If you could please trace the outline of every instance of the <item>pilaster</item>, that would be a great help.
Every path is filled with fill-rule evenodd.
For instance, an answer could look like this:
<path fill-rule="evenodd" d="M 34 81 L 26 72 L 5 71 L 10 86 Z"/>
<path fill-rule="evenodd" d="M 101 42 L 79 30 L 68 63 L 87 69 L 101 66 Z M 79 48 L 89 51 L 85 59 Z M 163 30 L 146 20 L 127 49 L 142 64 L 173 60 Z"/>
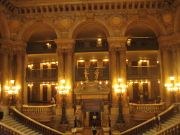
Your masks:
<path fill-rule="evenodd" d="M 70 39 L 58 39 L 55 41 L 57 45 L 58 64 L 58 81 L 62 80 L 62 79 L 66 80 L 66 85 L 70 86 L 71 87 L 70 91 L 66 97 L 66 103 L 67 115 L 69 123 L 72 124 L 74 120 L 73 111 L 74 113 L 73 104 L 72 98 L 73 90 L 72 84 L 73 72 L 73 56 L 74 40 Z M 57 98 L 61 101 L 56 101 L 58 102 L 62 101 L 61 100 L 62 97 L 59 95 L 58 94 L 59 98 Z"/>
<path fill-rule="evenodd" d="M 180 72 L 179 68 L 180 64 L 179 59 L 179 53 L 180 38 L 179 40 L 180 33 L 175 33 L 175 34 L 167 36 L 162 36 L 158 39 L 160 48 L 160 55 L 161 63 L 160 61 L 161 71 L 161 91 L 160 89 L 161 98 L 169 104 L 171 103 L 171 93 L 166 90 L 165 85 L 165 84 L 170 82 L 169 76 L 173 76 L 175 77 L 175 81 L 179 81 Z"/>

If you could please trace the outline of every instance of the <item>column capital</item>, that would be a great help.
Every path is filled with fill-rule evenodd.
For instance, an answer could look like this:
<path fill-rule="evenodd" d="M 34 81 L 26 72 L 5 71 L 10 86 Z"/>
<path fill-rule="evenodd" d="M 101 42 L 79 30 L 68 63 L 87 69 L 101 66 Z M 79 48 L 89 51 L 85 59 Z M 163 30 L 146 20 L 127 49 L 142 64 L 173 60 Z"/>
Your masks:
<path fill-rule="evenodd" d="M 160 36 L 158 39 L 159 44 L 160 48 L 169 47 L 177 46 L 180 44 L 180 40 L 179 36 L 180 38 L 180 33 L 173 33 L 175 34 L 164 36 Z"/>
<path fill-rule="evenodd" d="M 73 39 L 56 39 L 55 42 L 57 45 L 57 49 L 60 50 L 72 50 L 74 48 L 75 40 Z"/>
<path fill-rule="evenodd" d="M 110 49 L 117 48 L 121 50 L 122 48 L 123 50 L 126 49 L 126 44 L 128 37 L 124 37 L 126 36 L 122 37 L 109 37 L 108 40 L 109 45 Z"/>

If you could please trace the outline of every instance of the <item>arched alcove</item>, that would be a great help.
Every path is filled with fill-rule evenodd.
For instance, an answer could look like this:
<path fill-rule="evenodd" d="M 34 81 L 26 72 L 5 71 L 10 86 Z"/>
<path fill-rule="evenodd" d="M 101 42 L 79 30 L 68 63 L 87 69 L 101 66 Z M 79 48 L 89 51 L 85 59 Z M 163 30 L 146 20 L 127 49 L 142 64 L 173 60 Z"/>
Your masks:
<path fill-rule="evenodd" d="M 160 89 L 159 91 L 160 86 L 158 82 L 160 79 L 160 69 L 158 53 L 159 47 L 157 40 L 157 32 L 154 31 L 149 25 L 138 23 L 128 26 L 125 34 L 128 38 L 127 43 L 127 58 L 126 62 L 127 66 L 127 81 L 129 86 L 128 89 L 128 93 L 131 93 L 130 97 L 132 97 L 129 99 L 133 101 L 131 102 L 140 102 L 142 103 L 157 99 L 157 98 L 160 94 Z"/>
<path fill-rule="evenodd" d="M 137 24 L 135 25 L 129 26 L 126 32 L 125 31 L 125 35 L 129 37 L 127 43 L 127 49 L 130 50 L 158 50 L 159 47 L 158 44 L 156 36 L 156 33 L 149 27 L 145 25 L 141 24 Z"/>
<path fill-rule="evenodd" d="M 106 28 L 101 24 L 97 22 L 93 21 L 88 22 L 88 21 L 82 23 L 78 25 L 74 31 L 73 36 L 73 37 L 76 41 L 75 46 L 75 60 L 76 64 L 75 69 L 75 80 L 78 81 L 85 81 L 104 80 L 109 80 L 109 66 L 108 57 L 109 59 L 108 47 L 107 36 L 108 38 L 109 34 Z"/>
<path fill-rule="evenodd" d="M 27 53 L 51 53 L 56 51 L 56 44 L 53 40 L 57 38 L 56 32 L 55 34 L 54 28 L 53 30 L 48 24 L 41 23 L 39 22 L 34 24 L 26 30 L 23 38 L 27 41 Z"/>
<path fill-rule="evenodd" d="M 73 38 L 76 40 L 75 49 L 76 52 L 87 51 L 93 52 L 94 51 L 106 51 L 108 50 L 108 46 L 107 39 L 106 39 L 109 34 L 108 33 L 104 26 L 96 22 L 85 22 L 77 26 L 75 30 L 74 29 Z"/>

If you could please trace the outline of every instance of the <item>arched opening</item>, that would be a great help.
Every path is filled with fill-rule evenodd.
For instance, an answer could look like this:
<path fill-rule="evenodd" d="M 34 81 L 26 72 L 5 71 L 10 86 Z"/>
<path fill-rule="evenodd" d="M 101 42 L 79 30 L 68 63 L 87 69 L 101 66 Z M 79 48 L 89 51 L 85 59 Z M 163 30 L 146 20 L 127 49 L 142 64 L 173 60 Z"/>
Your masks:
<path fill-rule="evenodd" d="M 55 32 L 49 25 L 42 23 L 34 23 L 25 33 L 24 39 L 27 39 L 27 46 L 26 50 L 28 55 L 28 63 L 26 79 L 28 83 L 28 102 L 31 103 L 49 103 L 51 100 L 53 96 L 54 98 L 56 93 L 55 84 L 58 82 L 57 77 L 58 79 L 57 72 L 58 65 L 57 60 L 56 49 L 57 47 L 55 42 L 54 41 L 57 37 L 56 33 Z"/>
<path fill-rule="evenodd" d="M 160 88 L 159 84 L 160 80 L 160 69 L 158 52 L 159 48 L 156 35 L 153 30 L 147 26 L 142 24 L 137 24 L 135 25 L 131 25 L 127 30 L 125 35 L 129 37 L 127 41 L 127 61 L 126 59 L 127 65 L 127 77 L 128 89 L 128 93 L 132 102 L 144 103 L 153 102 L 159 98 L 160 94 Z"/>
<path fill-rule="evenodd" d="M 107 90 L 109 85 L 108 83 L 110 78 L 109 77 L 109 59 L 108 44 L 107 39 L 108 33 L 105 28 L 101 25 L 95 22 L 89 22 L 82 24 L 75 30 L 74 34 L 75 42 L 76 40 L 75 47 L 74 59 L 75 83 L 74 81 L 76 88 L 75 95 L 76 99 L 75 99 L 77 104 L 75 105 L 82 105 L 83 117 L 83 126 L 91 126 L 96 123 L 96 126 L 101 126 L 101 116 L 103 109 L 103 100 L 109 101 L 108 100 L 108 98 L 110 94 L 111 93 Z M 80 99 L 78 95 L 79 91 L 82 94 L 81 99 Z M 95 98 L 94 95 L 96 95 L 98 92 L 99 96 Z M 88 117 L 84 116 L 88 113 Z M 79 101 L 81 100 L 81 104 L 77 101 Z M 101 97 L 106 96 L 104 99 Z M 87 93 L 89 98 L 88 100 L 87 96 Z M 88 121 L 87 123 L 84 121 Z"/>
<path fill-rule="evenodd" d="M 107 33 L 104 27 L 99 24 L 93 23 L 86 23 L 88 24 L 83 24 L 78 28 L 76 29 L 74 33 L 74 37 L 76 40 L 75 48 L 75 52 L 93 52 L 102 51 L 106 51 L 108 50 L 108 46 L 106 36 L 107 38 Z"/>
<path fill-rule="evenodd" d="M 26 49 L 28 54 L 32 54 L 47 53 L 51 53 L 55 52 L 57 47 L 56 48 L 56 43 L 54 41 L 57 37 L 55 32 L 54 31 L 49 25 L 40 23 L 37 23 L 30 27 L 32 28 L 29 29 L 33 29 L 29 32 L 28 31 L 28 35 L 26 35 L 28 39 L 27 45 L 27 49 Z M 35 28 L 37 29 L 34 29 Z"/>

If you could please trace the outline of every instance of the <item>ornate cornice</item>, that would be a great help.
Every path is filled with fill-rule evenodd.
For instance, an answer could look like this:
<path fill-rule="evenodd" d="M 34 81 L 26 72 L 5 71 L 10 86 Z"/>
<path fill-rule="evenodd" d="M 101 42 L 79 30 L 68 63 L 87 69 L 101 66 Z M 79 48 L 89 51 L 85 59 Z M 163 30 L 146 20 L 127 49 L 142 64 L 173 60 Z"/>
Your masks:
<path fill-rule="evenodd" d="M 16 1 L 13 2 L 9 0 L 0 0 L 1 4 L 5 6 L 8 10 L 14 13 L 21 15 L 26 15 L 35 14 L 33 15 L 40 14 L 61 13 L 82 12 L 89 12 L 96 11 L 94 12 L 105 11 L 116 11 L 131 10 L 129 11 L 146 9 L 155 10 L 163 9 L 164 8 L 166 3 L 162 0 L 141 0 L 143 1 L 135 0 L 125 0 L 127 1 L 121 0 L 90 0 L 86 1 L 72 0 L 63 0 L 65 1 L 56 0 L 52 1 L 48 0 L 43 0 L 39 1 L 35 0 L 23 1 L 23 0 L 18 2 Z"/>

